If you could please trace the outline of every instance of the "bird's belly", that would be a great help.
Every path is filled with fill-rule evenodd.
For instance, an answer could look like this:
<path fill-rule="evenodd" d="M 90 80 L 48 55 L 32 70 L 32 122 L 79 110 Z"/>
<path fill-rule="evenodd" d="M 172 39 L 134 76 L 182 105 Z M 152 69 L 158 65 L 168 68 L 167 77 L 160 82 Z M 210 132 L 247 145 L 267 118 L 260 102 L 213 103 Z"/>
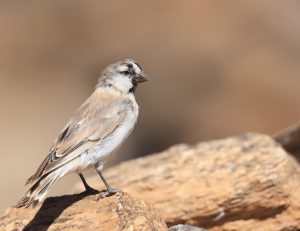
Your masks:
<path fill-rule="evenodd" d="M 102 140 L 100 140 L 96 146 L 92 149 L 90 149 L 86 152 L 81 155 L 80 158 L 78 169 L 77 171 L 80 172 L 90 167 L 95 165 L 97 163 L 102 161 L 104 163 L 106 158 L 119 146 L 121 145 L 131 132 L 135 124 L 137 117 L 137 115 L 132 115 L 128 119 L 111 134 Z"/>

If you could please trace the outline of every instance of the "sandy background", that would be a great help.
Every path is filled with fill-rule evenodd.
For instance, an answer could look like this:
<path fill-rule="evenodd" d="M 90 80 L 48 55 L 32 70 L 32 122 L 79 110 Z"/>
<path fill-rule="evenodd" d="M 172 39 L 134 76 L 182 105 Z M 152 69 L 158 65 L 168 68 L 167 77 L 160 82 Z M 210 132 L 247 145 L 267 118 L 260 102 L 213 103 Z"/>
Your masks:
<path fill-rule="evenodd" d="M 154 0 L 148 1 L 133 0 L 127 1 L 82 1 L 78 0 L 44 1 L 29 1 L 0 1 L 0 8 L 0 159 L 0 181 L 1 185 L 0 210 L 16 203 L 26 190 L 23 185 L 25 181 L 36 169 L 46 154 L 57 134 L 75 110 L 92 91 L 99 74 L 106 65 L 125 58 L 133 58 L 141 64 L 148 75 L 152 77 L 151 82 L 140 86 L 137 91 L 137 99 L 141 109 L 140 117 L 136 128 L 111 165 L 125 159 L 162 150 L 175 143 L 193 143 L 203 140 L 218 138 L 250 131 L 262 132 L 271 134 L 297 121 L 300 117 L 300 13 L 299 1 L 266 0 L 238 1 L 201 1 L 197 0 L 181 1 Z M 79 178 L 75 174 L 66 177 L 54 187 L 51 194 L 65 194 Z"/>

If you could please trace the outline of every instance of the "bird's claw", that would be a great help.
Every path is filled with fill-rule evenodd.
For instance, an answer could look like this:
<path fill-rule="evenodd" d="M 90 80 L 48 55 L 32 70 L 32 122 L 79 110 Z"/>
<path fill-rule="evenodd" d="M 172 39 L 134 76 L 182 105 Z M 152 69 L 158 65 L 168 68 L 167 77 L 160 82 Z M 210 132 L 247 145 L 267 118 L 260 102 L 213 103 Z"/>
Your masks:
<path fill-rule="evenodd" d="M 106 197 L 107 197 L 117 194 L 123 194 L 123 191 L 119 189 L 111 188 L 109 188 L 100 192 L 98 198 L 97 196 L 97 200 L 102 199 Z"/>

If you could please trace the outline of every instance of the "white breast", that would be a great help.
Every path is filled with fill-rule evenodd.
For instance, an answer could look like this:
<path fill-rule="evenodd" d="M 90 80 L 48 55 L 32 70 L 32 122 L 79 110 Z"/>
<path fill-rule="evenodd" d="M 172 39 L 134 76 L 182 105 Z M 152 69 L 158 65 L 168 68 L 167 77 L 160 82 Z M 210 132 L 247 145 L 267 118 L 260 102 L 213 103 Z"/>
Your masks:
<path fill-rule="evenodd" d="M 80 157 L 80 163 L 77 170 L 79 172 L 89 167 L 94 166 L 98 162 L 102 162 L 104 163 L 106 159 L 117 147 L 121 145 L 131 132 L 132 131 L 137 120 L 138 114 L 138 106 L 133 96 L 132 95 L 133 106 L 133 110 L 129 111 L 126 118 L 123 122 L 123 124 L 118 127 L 115 131 L 97 144 L 95 148 L 90 150 L 86 153 L 82 154 Z"/>
<path fill-rule="evenodd" d="M 134 110 L 129 112 L 127 117 L 124 121 L 124 123 L 120 126 L 110 135 L 101 142 L 99 144 L 96 149 L 98 150 L 95 150 L 101 153 L 100 158 L 104 160 L 107 156 L 108 155 L 112 153 L 118 146 L 122 144 L 125 139 L 126 139 L 133 129 L 138 117 L 138 107 Z"/>

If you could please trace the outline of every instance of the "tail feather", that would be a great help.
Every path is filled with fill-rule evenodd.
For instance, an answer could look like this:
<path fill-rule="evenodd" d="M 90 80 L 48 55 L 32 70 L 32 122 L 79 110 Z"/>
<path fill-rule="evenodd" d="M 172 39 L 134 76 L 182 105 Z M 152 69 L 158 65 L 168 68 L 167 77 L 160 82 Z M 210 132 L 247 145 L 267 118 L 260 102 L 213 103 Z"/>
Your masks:
<path fill-rule="evenodd" d="M 16 207 L 26 207 L 26 208 L 32 205 L 34 207 L 41 201 L 42 201 L 51 187 L 59 178 L 59 174 L 53 172 L 43 176 L 29 189 L 24 197 L 17 203 Z"/>
<path fill-rule="evenodd" d="M 34 179 L 35 179 L 35 175 L 33 175 L 28 179 L 27 180 L 25 184 L 25 186 L 29 185 L 29 184 L 33 183 Z"/>

